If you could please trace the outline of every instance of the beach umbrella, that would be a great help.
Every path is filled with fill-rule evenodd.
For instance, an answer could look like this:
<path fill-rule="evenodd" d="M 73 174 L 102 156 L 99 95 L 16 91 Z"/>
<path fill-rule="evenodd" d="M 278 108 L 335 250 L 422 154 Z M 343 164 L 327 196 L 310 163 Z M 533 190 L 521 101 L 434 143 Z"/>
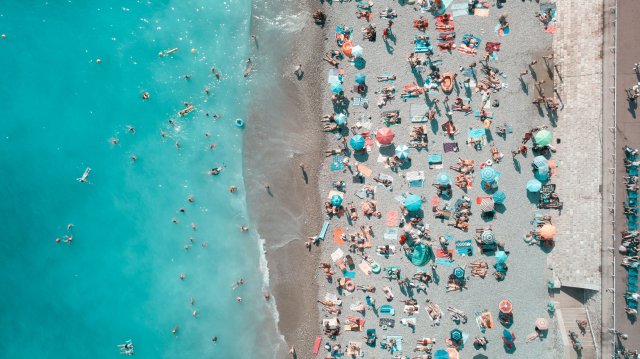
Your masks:
<path fill-rule="evenodd" d="M 511 332 L 506 329 L 503 329 L 503 339 L 506 343 L 510 343 L 514 341 L 515 339 L 515 335 Z"/>
<path fill-rule="evenodd" d="M 453 273 L 456 278 L 460 279 L 464 279 L 465 275 L 465 271 L 462 267 L 458 267 L 454 269 Z"/>
<path fill-rule="evenodd" d="M 499 304 L 499 309 L 501 313 L 503 313 L 507 314 L 512 312 L 513 307 L 512 303 L 508 300 L 502 300 Z"/>
<path fill-rule="evenodd" d="M 357 45 L 353 47 L 351 52 L 353 56 L 354 57 L 358 58 L 362 58 L 364 56 L 364 52 L 363 48 L 359 45 Z"/>
<path fill-rule="evenodd" d="M 480 203 L 480 208 L 482 212 L 490 212 L 494 211 L 494 200 L 490 197 L 483 197 Z"/>
<path fill-rule="evenodd" d="M 542 184 L 539 180 L 536 179 L 532 179 L 528 181 L 526 187 L 528 192 L 537 192 L 541 190 Z"/>
<path fill-rule="evenodd" d="M 450 176 L 446 173 L 444 172 L 438 173 L 437 180 L 440 185 L 446 186 L 444 185 L 449 185 L 451 180 Z"/>
<path fill-rule="evenodd" d="M 490 183 L 495 182 L 496 179 L 498 174 L 496 170 L 492 167 L 488 166 L 482 169 L 480 175 L 483 182 Z"/>
<path fill-rule="evenodd" d="M 365 84 L 366 78 L 365 74 L 361 73 L 357 73 L 355 76 L 355 82 L 359 84 Z"/>
<path fill-rule="evenodd" d="M 343 53 L 349 57 L 353 56 L 352 55 L 352 49 L 353 47 L 351 42 L 349 41 L 345 41 L 342 46 L 342 49 Z"/>
<path fill-rule="evenodd" d="M 405 208 L 409 211 L 417 211 L 421 208 L 422 204 L 423 201 L 422 201 L 421 197 L 412 194 L 405 198 L 404 203 Z"/>
<path fill-rule="evenodd" d="M 351 137 L 350 141 L 350 145 L 354 150 L 359 151 L 365 148 L 365 138 L 361 135 L 355 135 Z"/>
<path fill-rule="evenodd" d="M 536 170 L 546 169 L 548 172 L 548 164 L 547 159 L 543 156 L 536 156 L 533 161 L 533 165 L 538 169 Z"/>
<path fill-rule="evenodd" d="M 378 142 L 383 145 L 387 145 L 393 142 L 394 136 L 394 135 L 390 128 L 384 127 L 377 131 L 375 136 Z"/>
<path fill-rule="evenodd" d="M 446 350 L 440 349 L 441 350 L 437 350 L 434 354 L 433 359 L 450 359 L 450 355 L 449 354 Z"/>
<path fill-rule="evenodd" d="M 545 171 L 536 171 L 534 174 L 535 179 L 540 180 L 538 181 L 544 182 L 548 180 L 549 178 L 549 174 L 548 170 L 543 170 Z"/>
<path fill-rule="evenodd" d="M 343 90 L 343 85 L 339 81 L 335 81 L 330 84 L 330 88 L 333 93 L 338 94 L 342 92 Z"/>
<path fill-rule="evenodd" d="M 556 233 L 556 227 L 550 224 L 545 224 L 539 231 L 542 238 L 546 239 L 550 239 L 554 237 Z"/>
<path fill-rule="evenodd" d="M 463 333 L 458 329 L 455 329 L 450 332 L 450 339 L 456 342 L 462 340 Z"/>
<path fill-rule="evenodd" d="M 345 114 L 341 113 L 340 113 L 335 116 L 335 121 L 339 126 L 343 126 L 346 125 L 347 121 L 347 117 Z"/>
<path fill-rule="evenodd" d="M 332 205 L 337 207 L 341 205 L 343 200 L 341 196 L 336 194 L 334 194 L 331 198 L 330 200 Z"/>
<path fill-rule="evenodd" d="M 398 158 L 405 159 L 409 157 L 409 148 L 405 145 L 400 145 L 395 149 L 395 153 Z"/>
<path fill-rule="evenodd" d="M 495 254 L 495 258 L 497 263 L 503 263 L 507 261 L 508 255 L 503 251 L 496 251 Z"/>
<path fill-rule="evenodd" d="M 493 232 L 490 230 L 486 230 L 482 232 L 481 237 L 482 242 L 486 244 L 491 244 L 495 242 L 495 238 Z"/>
<path fill-rule="evenodd" d="M 535 322 L 535 327 L 540 330 L 547 330 L 548 328 L 548 323 L 546 319 L 542 318 L 537 318 Z"/>
<path fill-rule="evenodd" d="M 552 139 L 552 134 L 550 131 L 546 130 L 539 130 L 533 137 L 535 144 L 539 146 L 545 146 L 550 144 Z"/>
<path fill-rule="evenodd" d="M 506 199 L 506 195 L 505 193 L 501 191 L 498 191 L 493 194 L 493 199 L 495 204 L 503 204 Z"/>

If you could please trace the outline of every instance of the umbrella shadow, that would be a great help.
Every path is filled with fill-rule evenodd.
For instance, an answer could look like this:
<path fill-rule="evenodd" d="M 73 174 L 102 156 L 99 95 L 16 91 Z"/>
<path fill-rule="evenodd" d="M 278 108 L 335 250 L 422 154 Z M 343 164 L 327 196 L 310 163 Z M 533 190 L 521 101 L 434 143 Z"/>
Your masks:
<path fill-rule="evenodd" d="M 635 120 L 636 117 L 636 110 L 638 106 L 637 103 L 637 101 L 628 101 L 628 110 L 631 115 Z"/>
<path fill-rule="evenodd" d="M 382 155 L 387 157 L 391 157 L 395 155 L 395 146 L 391 145 L 383 145 L 385 146 L 381 146 L 379 151 Z"/>
<path fill-rule="evenodd" d="M 513 156 L 513 161 L 514 169 L 517 171 L 515 172 L 521 173 L 521 167 L 519 162 L 515 156 Z"/>
<path fill-rule="evenodd" d="M 402 170 L 406 170 L 411 168 L 412 164 L 411 158 L 410 160 L 408 157 L 408 159 L 402 162 L 399 167 Z"/>
<path fill-rule="evenodd" d="M 516 343 L 511 343 L 511 345 L 507 345 L 505 342 L 504 346 L 505 352 L 508 354 L 513 354 L 516 352 L 517 348 L 515 344 Z"/>
<path fill-rule="evenodd" d="M 354 66 L 359 70 L 364 69 L 366 66 L 366 60 L 363 58 L 359 58 L 355 60 L 354 61 Z"/>
<path fill-rule="evenodd" d="M 490 130 L 488 129 L 486 129 L 485 132 L 485 136 L 488 143 L 492 142 L 493 140 L 493 136 Z"/>
<path fill-rule="evenodd" d="M 538 192 L 533 192 L 527 191 L 527 197 L 531 204 L 538 204 L 540 199 L 540 193 Z"/>
<path fill-rule="evenodd" d="M 424 87 L 424 76 L 423 78 L 422 73 L 417 67 L 413 67 L 412 70 L 412 72 L 417 84 L 422 87 L 423 85 Z"/>
<path fill-rule="evenodd" d="M 369 155 L 367 151 L 362 151 L 364 152 L 358 152 L 353 154 L 354 158 L 357 161 L 362 163 L 367 161 L 369 157 Z"/>
<path fill-rule="evenodd" d="M 434 134 L 437 134 L 440 128 L 438 120 L 434 118 L 434 119 L 430 121 L 431 129 Z"/>
<path fill-rule="evenodd" d="M 384 39 L 385 46 L 387 53 L 393 55 L 394 51 L 394 47 L 392 46 L 388 40 L 389 39 Z"/>
<path fill-rule="evenodd" d="M 494 207 L 495 211 L 501 214 L 504 214 L 506 211 L 507 207 L 503 204 L 495 204 Z"/>

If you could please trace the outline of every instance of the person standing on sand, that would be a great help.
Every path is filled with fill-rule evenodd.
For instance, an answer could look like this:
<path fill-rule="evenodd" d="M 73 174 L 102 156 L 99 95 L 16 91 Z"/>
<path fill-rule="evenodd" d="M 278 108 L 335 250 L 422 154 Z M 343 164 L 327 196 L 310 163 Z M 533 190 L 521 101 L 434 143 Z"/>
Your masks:
<path fill-rule="evenodd" d="M 294 74 L 298 79 L 299 80 L 301 79 L 304 73 L 302 69 L 302 65 L 300 64 L 295 67 Z"/>

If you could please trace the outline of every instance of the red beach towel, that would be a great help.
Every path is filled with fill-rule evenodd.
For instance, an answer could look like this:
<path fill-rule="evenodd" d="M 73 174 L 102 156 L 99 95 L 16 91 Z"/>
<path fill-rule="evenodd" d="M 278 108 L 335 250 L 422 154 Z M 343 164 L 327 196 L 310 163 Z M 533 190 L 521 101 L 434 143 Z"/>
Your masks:
<path fill-rule="evenodd" d="M 336 228 L 335 230 L 334 228 L 333 236 L 334 242 L 337 244 L 343 244 L 347 243 L 342 239 L 342 236 L 345 232 L 346 231 L 342 228 Z"/>
<path fill-rule="evenodd" d="M 388 211 L 386 214 L 386 226 L 391 227 L 397 227 L 399 224 L 399 215 L 398 211 Z"/>
<path fill-rule="evenodd" d="M 448 254 L 453 252 L 451 252 L 446 250 L 440 249 L 436 249 L 435 253 L 436 257 L 441 258 L 447 258 L 449 257 Z"/>

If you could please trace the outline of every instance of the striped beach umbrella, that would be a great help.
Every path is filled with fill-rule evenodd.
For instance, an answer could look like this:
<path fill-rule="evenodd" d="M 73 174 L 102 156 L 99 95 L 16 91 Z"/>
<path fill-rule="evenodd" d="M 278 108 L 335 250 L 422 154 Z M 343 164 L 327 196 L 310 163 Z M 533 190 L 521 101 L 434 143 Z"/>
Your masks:
<path fill-rule="evenodd" d="M 346 125 L 347 121 L 347 117 L 345 114 L 341 113 L 340 113 L 335 116 L 335 121 L 339 126 L 343 126 Z"/>
<path fill-rule="evenodd" d="M 549 329 L 548 328 L 548 323 L 546 319 L 542 318 L 537 318 L 535 322 L 535 327 L 541 331 Z"/>
<path fill-rule="evenodd" d="M 359 84 L 365 84 L 366 79 L 366 75 L 362 73 L 357 73 L 355 76 L 355 82 Z"/>
<path fill-rule="evenodd" d="M 332 205 L 337 207 L 341 205 L 343 200 L 341 196 L 336 194 L 334 194 L 331 198 L 330 200 Z"/>
<path fill-rule="evenodd" d="M 492 198 L 490 197 L 483 197 L 480 203 L 480 208 L 482 212 L 490 212 L 494 211 L 494 202 Z"/>
<path fill-rule="evenodd" d="M 350 141 L 350 145 L 354 150 L 359 151 L 365 148 L 365 142 L 366 144 L 365 138 L 361 135 L 355 135 L 351 137 Z"/>
<path fill-rule="evenodd" d="M 533 139 L 536 145 L 541 146 L 546 146 L 550 144 L 552 139 L 552 134 L 550 131 L 546 130 L 539 130 L 533 137 Z"/>
<path fill-rule="evenodd" d="M 506 195 L 505 193 L 501 191 L 498 191 L 493 194 L 493 199 L 495 204 L 503 204 L 506 199 Z"/>
<path fill-rule="evenodd" d="M 402 145 L 397 146 L 395 150 L 395 153 L 398 158 L 405 159 L 409 158 L 409 149 L 406 145 L 402 144 Z"/>
<path fill-rule="evenodd" d="M 496 170 L 492 167 L 491 166 L 487 166 L 481 170 L 480 174 L 482 181 L 486 182 L 487 183 L 491 183 L 495 182 L 496 179 L 498 174 Z"/>
<path fill-rule="evenodd" d="M 481 235 L 481 241 L 485 244 L 491 244 L 495 242 L 495 238 L 492 230 L 484 230 Z"/>
<path fill-rule="evenodd" d="M 528 181 L 526 187 L 528 192 L 537 192 L 541 190 L 542 184 L 539 180 L 536 179 L 532 179 Z"/>
<path fill-rule="evenodd" d="M 421 207 L 423 202 L 421 197 L 412 194 L 405 198 L 404 203 L 405 208 L 409 211 L 418 211 Z"/>
<path fill-rule="evenodd" d="M 465 270 L 461 267 L 456 267 L 453 272 L 453 274 L 456 278 L 460 279 L 464 279 L 465 275 Z"/>
<path fill-rule="evenodd" d="M 438 174 L 437 178 L 437 182 L 441 185 L 445 186 L 450 184 L 451 179 L 449 175 L 447 173 L 443 172 L 442 172 Z"/>

